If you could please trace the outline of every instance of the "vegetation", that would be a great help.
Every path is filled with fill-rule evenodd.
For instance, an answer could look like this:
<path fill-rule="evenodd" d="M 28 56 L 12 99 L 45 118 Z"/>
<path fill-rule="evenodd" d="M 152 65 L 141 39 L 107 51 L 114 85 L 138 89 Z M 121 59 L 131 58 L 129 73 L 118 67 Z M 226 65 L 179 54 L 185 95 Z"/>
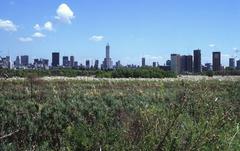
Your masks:
<path fill-rule="evenodd" d="M 138 68 L 134 69 L 130 68 L 123 68 L 112 70 L 105 70 L 87 69 L 89 70 L 83 69 L 79 69 L 63 68 L 59 68 L 47 70 L 40 69 L 36 70 L 28 69 L 29 70 L 17 69 L 19 70 L 0 69 L 0 77 L 6 77 L 3 75 L 8 75 L 8 77 L 27 77 L 30 75 L 35 75 L 39 77 L 48 76 L 63 76 L 67 77 L 88 76 L 95 76 L 101 78 L 130 78 L 128 77 L 137 78 L 158 78 L 177 77 L 175 76 L 177 75 L 172 72 L 168 71 L 164 71 L 158 68 L 154 68 L 149 67 L 145 68 Z"/>
<path fill-rule="evenodd" d="M 43 81 L 37 78 L 31 76 L 26 80 L 22 80 L 0 81 L 0 150 L 113 150 L 211 150 L 239 150 L 240 146 L 240 136 L 239 132 L 240 114 L 240 82 L 208 81 L 194 82 L 186 81 L 164 82 L 152 80 L 152 81 L 133 80 L 129 81 L 110 80 L 86 81 L 77 81 L 73 80 L 63 81 Z"/>

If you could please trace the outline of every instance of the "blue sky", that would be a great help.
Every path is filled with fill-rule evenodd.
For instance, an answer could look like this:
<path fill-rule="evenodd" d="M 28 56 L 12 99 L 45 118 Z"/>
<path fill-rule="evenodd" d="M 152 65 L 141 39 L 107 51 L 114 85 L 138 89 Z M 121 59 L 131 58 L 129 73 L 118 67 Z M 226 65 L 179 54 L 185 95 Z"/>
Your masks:
<path fill-rule="evenodd" d="M 211 62 L 211 51 L 222 51 L 223 64 L 227 66 L 229 57 L 235 56 L 235 49 L 240 49 L 240 43 L 239 39 L 240 33 L 240 0 L 147 0 L 37 0 L 1 0 L 0 5 L 0 55 L 11 55 L 13 61 L 17 55 L 23 55 L 28 54 L 32 59 L 36 57 L 41 58 L 50 58 L 53 51 L 59 51 L 62 55 L 74 55 L 78 61 L 84 63 L 86 59 L 96 59 L 103 60 L 105 51 L 105 45 L 109 42 L 111 46 L 111 56 L 115 61 L 121 60 L 123 64 L 140 64 L 142 55 L 146 57 L 148 65 L 153 61 L 157 61 L 162 64 L 170 57 L 170 53 L 191 54 L 194 49 L 200 48 L 202 52 L 203 63 L 207 62 Z"/>

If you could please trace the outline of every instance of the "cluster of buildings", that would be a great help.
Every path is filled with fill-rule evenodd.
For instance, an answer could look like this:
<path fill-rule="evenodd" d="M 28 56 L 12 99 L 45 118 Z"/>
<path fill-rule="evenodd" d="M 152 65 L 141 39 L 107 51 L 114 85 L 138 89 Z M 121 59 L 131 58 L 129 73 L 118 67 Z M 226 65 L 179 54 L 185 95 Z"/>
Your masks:
<path fill-rule="evenodd" d="M 33 63 L 30 63 L 28 55 L 17 56 L 12 66 L 10 60 L 10 56 L 4 57 L 5 58 L 0 57 L 0 68 L 26 69 L 38 69 L 61 68 L 65 68 L 88 69 L 98 69 L 107 70 L 122 67 L 120 60 L 113 65 L 113 62 L 110 56 L 110 46 L 111 45 L 107 44 L 106 49 L 106 55 L 101 65 L 99 60 L 92 61 L 86 60 L 85 64 L 80 64 L 75 60 L 74 56 L 62 56 L 62 63 L 60 63 L 60 52 L 53 52 L 52 55 L 51 65 L 48 59 L 44 59 L 42 58 L 33 60 Z M 189 55 L 171 54 L 171 59 L 166 61 L 166 65 L 161 65 L 157 62 L 152 62 L 152 67 L 156 67 L 160 68 L 164 70 L 170 71 L 170 70 L 178 74 L 183 74 L 200 73 L 203 71 L 220 71 L 225 69 L 221 64 L 221 52 L 212 52 L 212 63 L 206 63 L 202 66 L 201 55 L 201 51 L 202 50 L 198 49 L 193 51 L 193 55 Z M 240 60 L 236 61 L 235 62 L 235 58 L 229 58 L 229 68 L 234 69 L 240 69 Z M 142 58 L 142 62 L 141 67 L 146 67 L 146 58 Z M 128 65 L 124 67 L 133 68 L 137 68 L 141 66 L 136 65 Z"/>
<path fill-rule="evenodd" d="M 171 54 L 171 60 L 169 60 L 170 64 L 171 70 L 172 71 L 179 74 L 196 73 L 200 73 L 203 71 L 220 71 L 224 70 L 224 66 L 222 66 L 221 61 L 221 52 L 212 52 L 212 63 L 206 63 L 203 65 L 202 66 L 201 57 L 201 50 L 199 49 L 193 51 L 193 55 L 182 55 L 182 56 L 179 54 Z M 240 60 L 236 61 L 235 62 L 235 58 L 229 58 L 229 69 L 240 69 Z M 234 63 L 237 62 L 236 64 Z"/>

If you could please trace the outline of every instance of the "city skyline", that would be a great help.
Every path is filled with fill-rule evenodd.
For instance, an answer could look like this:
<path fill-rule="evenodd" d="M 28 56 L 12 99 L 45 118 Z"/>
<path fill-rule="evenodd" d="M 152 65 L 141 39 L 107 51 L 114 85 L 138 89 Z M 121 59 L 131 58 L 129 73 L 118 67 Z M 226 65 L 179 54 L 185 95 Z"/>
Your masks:
<path fill-rule="evenodd" d="M 72 0 L 58 1 L 60 0 L 54 0 L 50 2 L 46 0 L 41 1 L 15 0 L 2 0 L 0 8 L 0 56 L 11 56 L 11 61 L 15 60 L 16 56 L 25 55 L 29 55 L 32 62 L 34 58 L 46 58 L 50 60 L 49 53 L 56 51 L 60 52 L 62 56 L 75 56 L 74 60 L 78 60 L 84 64 L 86 60 L 103 60 L 104 56 L 103 49 L 108 41 L 112 47 L 111 56 L 114 61 L 121 60 L 122 65 L 133 64 L 141 65 L 141 61 L 139 58 L 146 57 L 146 65 L 150 65 L 154 62 L 158 62 L 163 65 L 172 53 L 192 55 L 192 50 L 202 49 L 202 63 L 211 62 L 211 52 L 220 50 L 224 67 L 228 65 L 228 58 L 235 57 L 235 52 L 240 46 L 237 36 L 238 34 L 238 23 L 240 11 L 239 7 L 240 2 L 235 0 L 228 2 L 214 0 L 210 2 L 205 0 L 194 2 L 188 0 L 184 0 L 180 2 L 176 0 L 167 1 L 151 0 L 147 1 L 141 0 L 137 2 L 124 0 L 120 2 L 112 2 L 108 0 L 104 0 L 100 2 L 96 0 L 90 1 L 84 0 L 80 1 Z"/>

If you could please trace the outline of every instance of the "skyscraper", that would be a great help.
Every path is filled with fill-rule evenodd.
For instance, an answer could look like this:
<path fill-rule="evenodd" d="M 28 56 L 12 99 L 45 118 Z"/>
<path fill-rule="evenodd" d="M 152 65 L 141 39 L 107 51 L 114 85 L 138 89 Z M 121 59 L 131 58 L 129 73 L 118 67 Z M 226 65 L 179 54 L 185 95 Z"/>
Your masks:
<path fill-rule="evenodd" d="M 20 60 L 19 56 L 17 56 L 15 61 L 14 62 L 14 66 L 15 68 L 19 68 L 20 66 Z"/>
<path fill-rule="evenodd" d="M 181 72 L 181 56 L 178 54 L 171 54 L 171 71 L 172 71 L 178 74 Z"/>
<path fill-rule="evenodd" d="M 52 67 L 58 67 L 60 64 L 60 53 L 58 52 L 53 52 L 52 55 Z"/>
<path fill-rule="evenodd" d="M 187 72 L 192 72 L 193 66 L 193 60 L 191 59 L 193 59 L 192 55 L 183 55 L 185 56 L 181 56 L 181 72 L 184 72 L 182 73 Z"/>
<path fill-rule="evenodd" d="M 25 56 L 21 56 L 21 65 L 27 67 L 29 64 L 29 56 L 27 55 L 23 55 Z"/>
<path fill-rule="evenodd" d="M 235 59 L 234 58 L 230 58 L 229 61 L 229 67 L 233 69 L 235 68 Z"/>
<path fill-rule="evenodd" d="M 213 71 L 220 71 L 221 69 L 221 52 L 213 52 L 212 61 L 213 61 L 212 65 L 213 63 Z"/>
<path fill-rule="evenodd" d="M 111 58 L 110 57 L 110 46 L 111 45 L 107 44 L 106 49 L 106 57 L 103 62 L 103 67 L 102 65 L 103 69 L 105 69 L 106 70 L 114 68 L 113 67 L 113 63 Z"/>
<path fill-rule="evenodd" d="M 86 60 L 86 69 L 90 69 L 90 60 Z"/>
<path fill-rule="evenodd" d="M 73 67 L 74 65 L 74 56 L 70 56 L 70 66 Z"/>
<path fill-rule="evenodd" d="M 237 67 L 236 67 L 239 71 L 240 69 L 240 60 L 237 60 Z"/>
<path fill-rule="evenodd" d="M 142 61 L 142 67 L 145 67 L 146 65 L 146 60 L 143 56 Z"/>
<path fill-rule="evenodd" d="M 194 51 L 194 73 L 198 73 L 202 72 L 202 68 L 201 65 L 202 67 L 201 62 L 201 50 L 199 49 L 195 50 Z"/>
<path fill-rule="evenodd" d="M 68 56 L 63 56 L 63 67 L 68 67 L 69 65 L 69 61 Z"/>
<path fill-rule="evenodd" d="M 94 67 L 94 69 L 98 69 L 99 67 L 99 60 L 95 60 Z"/>

